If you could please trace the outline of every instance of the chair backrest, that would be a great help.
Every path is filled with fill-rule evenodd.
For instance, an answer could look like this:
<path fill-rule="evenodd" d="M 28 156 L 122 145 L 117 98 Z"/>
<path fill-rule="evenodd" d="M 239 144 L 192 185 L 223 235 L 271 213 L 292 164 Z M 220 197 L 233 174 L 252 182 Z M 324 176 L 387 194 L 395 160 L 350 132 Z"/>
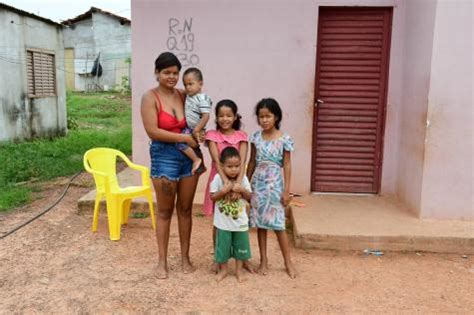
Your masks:
<path fill-rule="evenodd" d="M 109 184 L 111 189 L 115 189 L 118 188 L 118 182 L 116 174 L 116 166 L 117 156 L 123 155 L 123 153 L 117 150 L 109 148 L 94 148 L 87 151 L 84 155 L 83 160 L 85 169 L 89 172 L 88 167 L 92 170 L 98 171 L 106 174 L 108 179 Z M 105 192 L 105 181 L 104 177 L 91 173 L 93 174 L 97 190 L 101 192 Z"/>

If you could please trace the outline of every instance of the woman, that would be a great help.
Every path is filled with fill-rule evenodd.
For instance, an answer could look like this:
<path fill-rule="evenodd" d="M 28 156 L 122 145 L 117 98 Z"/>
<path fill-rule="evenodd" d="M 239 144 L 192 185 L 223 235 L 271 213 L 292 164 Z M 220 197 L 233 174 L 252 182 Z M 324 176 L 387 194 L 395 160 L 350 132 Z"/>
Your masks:
<path fill-rule="evenodd" d="M 155 75 L 159 85 L 146 92 L 142 97 L 141 104 L 141 115 L 145 130 L 152 141 L 150 146 L 151 166 L 151 175 L 158 203 L 157 234 L 156 232 L 159 251 L 158 278 L 163 279 L 168 278 L 167 255 L 171 221 L 176 199 L 176 204 L 181 251 L 183 273 L 189 273 L 194 271 L 189 256 L 190 239 L 192 227 L 192 205 L 200 172 L 192 176 L 192 161 L 177 149 L 176 143 L 183 142 L 192 147 L 198 147 L 197 143 L 191 135 L 179 133 L 186 125 L 184 113 L 184 94 L 175 88 L 178 81 L 181 64 L 176 56 L 168 51 L 159 55 L 155 62 Z"/>

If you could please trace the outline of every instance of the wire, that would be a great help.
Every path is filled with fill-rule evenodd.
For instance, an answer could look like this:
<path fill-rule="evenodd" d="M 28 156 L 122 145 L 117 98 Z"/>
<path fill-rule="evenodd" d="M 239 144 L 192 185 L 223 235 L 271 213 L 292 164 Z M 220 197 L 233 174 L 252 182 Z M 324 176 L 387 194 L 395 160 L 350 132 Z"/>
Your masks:
<path fill-rule="evenodd" d="M 13 64 L 22 65 L 26 65 L 26 63 L 21 62 L 14 60 L 8 59 L 1 56 L 0 57 L 0 61 L 7 62 Z M 119 67 L 103 68 L 103 71 L 106 72 L 117 70 L 127 70 L 131 67 L 129 66 L 122 66 L 124 67 Z M 79 74 L 73 71 L 69 71 L 64 68 L 59 67 L 61 66 L 56 66 L 55 69 L 59 71 L 61 71 L 65 73 L 77 74 Z M 91 63 L 93 63 L 94 60 L 91 59 Z"/>
<path fill-rule="evenodd" d="M 0 239 L 6 238 L 8 236 L 12 234 L 40 217 L 49 211 L 53 208 L 63 199 L 67 192 L 73 180 L 83 172 L 82 170 L 81 170 L 72 177 L 69 181 L 62 194 L 61 195 L 54 203 L 37 215 L 29 220 L 18 226 L 12 230 L 1 236 L 0 235 Z"/>

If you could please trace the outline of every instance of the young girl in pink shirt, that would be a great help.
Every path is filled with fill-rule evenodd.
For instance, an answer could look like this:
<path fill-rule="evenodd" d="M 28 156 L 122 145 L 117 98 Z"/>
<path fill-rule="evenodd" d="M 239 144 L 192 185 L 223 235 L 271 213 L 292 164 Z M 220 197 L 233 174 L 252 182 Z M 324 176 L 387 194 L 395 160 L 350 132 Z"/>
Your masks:
<path fill-rule="evenodd" d="M 241 164 L 240 172 L 235 182 L 240 183 L 245 175 L 248 147 L 248 136 L 244 131 L 240 130 L 241 126 L 241 117 L 238 113 L 238 108 L 233 100 L 225 99 L 218 102 L 215 107 L 216 125 L 216 130 L 208 130 L 205 137 L 205 142 L 208 147 L 212 161 L 210 174 L 206 190 L 203 211 L 206 216 L 212 216 L 214 209 L 214 203 L 211 199 L 210 190 L 210 183 L 218 173 L 225 184 L 229 181 L 223 170 L 220 161 L 220 157 L 223 150 L 228 147 L 234 147 L 239 151 Z M 254 272 L 248 261 L 243 261 L 243 267 L 250 272 Z M 215 245 L 216 231 L 213 226 L 213 241 Z M 217 264 L 213 263 L 213 272 L 217 272 Z M 240 194 L 235 194 L 234 199 L 237 200 L 241 198 Z"/>

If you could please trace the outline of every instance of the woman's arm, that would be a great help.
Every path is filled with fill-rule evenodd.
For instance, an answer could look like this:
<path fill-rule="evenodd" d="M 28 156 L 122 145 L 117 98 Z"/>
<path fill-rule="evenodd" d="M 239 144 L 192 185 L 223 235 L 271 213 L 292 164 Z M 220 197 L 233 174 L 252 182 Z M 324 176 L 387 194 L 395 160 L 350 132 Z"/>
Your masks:
<path fill-rule="evenodd" d="M 283 206 L 287 206 L 289 204 L 290 200 L 290 191 L 291 169 L 291 155 L 290 151 L 284 151 L 283 162 L 284 186 L 284 190 L 281 197 L 281 201 L 283 205 Z"/>
<path fill-rule="evenodd" d="M 213 162 L 215 163 L 217 171 L 224 183 L 228 182 L 228 179 L 223 170 L 220 163 L 218 150 L 216 142 L 208 140 L 208 145 L 209 151 Z"/>
<path fill-rule="evenodd" d="M 246 172 L 247 153 L 248 151 L 248 142 L 244 141 L 242 141 L 239 146 L 239 150 L 241 161 L 241 169 L 237 179 L 236 182 L 240 184 L 241 183 Z"/>
<path fill-rule="evenodd" d="M 172 132 L 159 128 L 157 120 L 157 113 L 156 102 L 154 97 L 150 91 L 148 91 L 142 96 L 141 105 L 141 116 L 144 127 L 146 132 L 151 139 L 160 141 L 173 143 L 178 142 L 182 142 L 187 143 L 189 146 L 194 147 L 198 146 L 196 142 L 191 135 L 176 133 Z"/>
<path fill-rule="evenodd" d="M 251 150 L 249 162 L 247 166 L 247 177 L 250 181 L 252 177 L 255 170 L 256 162 L 256 149 L 254 144 L 252 142 L 251 146 Z"/>

